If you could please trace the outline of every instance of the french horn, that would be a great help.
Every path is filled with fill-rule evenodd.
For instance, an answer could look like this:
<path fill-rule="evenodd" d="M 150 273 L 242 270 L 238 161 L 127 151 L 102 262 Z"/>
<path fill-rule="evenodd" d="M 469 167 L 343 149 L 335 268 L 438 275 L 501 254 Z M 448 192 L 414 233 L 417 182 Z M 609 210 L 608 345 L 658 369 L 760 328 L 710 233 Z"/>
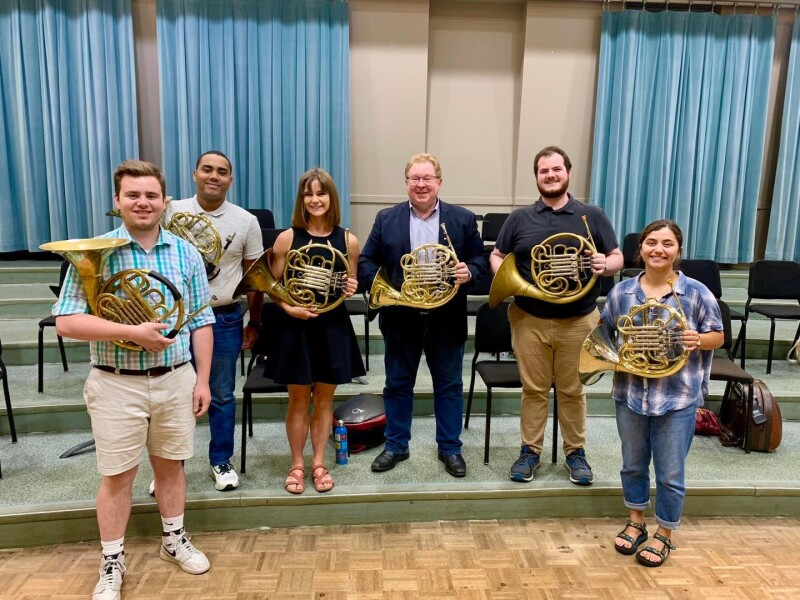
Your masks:
<path fill-rule="evenodd" d="M 438 244 L 425 244 L 400 257 L 404 277 L 400 290 L 393 288 L 389 282 L 385 266 L 381 268 L 373 281 L 370 291 L 369 308 L 374 309 L 390 306 L 402 306 L 420 309 L 433 309 L 444 305 L 454 297 L 459 288 L 454 269 L 459 262 L 444 223 L 440 224 L 449 246 Z"/>
<path fill-rule="evenodd" d="M 273 301 L 284 302 L 289 305 L 316 309 L 317 313 L 324 313 L 334 309 L 344 301 L 347 278 L 352 277 L 349 261 L 346 255 L 329 244 L 311 243 L 287 252 L 282 282 L 275 277 L 270 268 L 270 261 L 273 253 L 271 248 L 266 250 L 247 270 L 234 292 L 234 298 L 247 292 L 253 291 L 266 293 Z M 346 239 L 349 245 L 349 233 L 346 229 Z"/>
<path fill-rule="evenodd" d="M 208 215 L 181 211 L 174 213 L 167 223 L 166 219 L 167 211 L 161 217 L 161 225 L 167 230 L 195 246 L 202 256 L 205 266 L 208 282 L 219 276 L 219 270 L 218 265 L 222 256 L 234 239 L 235 233 L 228 235 L 223 247 L 221 238 Z M 121 214 L 118 208 L 114 208 L 106 212 L 107 216 L 121 218 Z M 165 201 L 170 202 L 173 198 L 168 196 Z"/>
<path fill-rule="evenodd" d="M 586 228 L 587 238 L 571 233 L 561 233 L 550 236 L 541 243 L 534 246 L 531 251 L 531 267 L 530 274 L 532 283 L 523 278 L 519 271 L 514 253 L 509 253 L 503 260 L 492 281 L 489 296 L 489 304 L 493 309 L 509 296 L 522 296 L 556 304 L 562 304 L 576 301 L 587 294 L 596 281 L 598 275 L 591 270 L 591 256 L 597 252 L 585 214 L 582 219 Z M 587 277 L 586 272 L 592 273 Z"/>
<path fill-rule="evenodd" d="M 679 299 L 673 293 L 678 309 L 660 302 L 654 298 L 650 298 L 643 304 L 632 307 L 628 313 L 619 317 L 615 328 L 609 323 L 601 323 L 588 335 L 582 346 L 579 356 L 579 376 L 582 383 L 588 385 L 595 383 L 607 371 L 621 372 L 654 379 L 666 377 L 679 371 L 684 365 L 689 353 L 681 341 L 681 333 L 689 327 Z"/>
<path fill-rule="evenodd" d="M 207 215 L 188 212 L 174 212 L 165 228 L 195 246 L 204 260 L 208 282 L 212 280 L 220 273 L 218 265 L 222 256 L 232 242 L 236 234 L 234 233 L 227 236 L 224 247 L 222 243 L 221 238 L 211 219 Z"/>
<path fill-rule="evenodd" d="M 170 332 L 164 334 L 168 338 L 174 338 L 183 327 L 209 305 L 208 303 L 184 319 L 184 304 L 181 294 L 174 284 L 158 272 L 147 269 L 123 269 L 103 282 L 102 275 L 106 262 L 113 252 L 131 242 L 123 238 L 101 238 L 63 240 L 40 245 L 41 250 L 53 252 L 62 256 L 75 268 L 84 290 L 91 313 L 103 319 L 118 323 L 137 325 L 146 322 L 165 322 L 174 316 L 175 324 Z M 128 350 L 143 351 L 143 347 L 130 341 L 116 340 L 115 344 Z M 159 282 L 169 293 L 170 299 L 160 287 L 154 286 L 152 282 Z"/>

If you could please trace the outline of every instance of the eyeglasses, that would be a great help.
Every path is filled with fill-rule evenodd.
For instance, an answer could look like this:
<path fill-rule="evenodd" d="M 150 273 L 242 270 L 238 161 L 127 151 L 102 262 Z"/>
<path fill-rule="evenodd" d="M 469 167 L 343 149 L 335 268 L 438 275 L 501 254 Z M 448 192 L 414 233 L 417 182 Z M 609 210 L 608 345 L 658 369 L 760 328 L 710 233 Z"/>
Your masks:
<path fill-rule="evenodd" d="M 411 184 L 416 185 L 422 182 L 426 185 L 430 184 L 439 179 L 439 177 L 433 176 L 428 176 L 420 177 L 414 176 L 412 177 L 406 177 L 407 182 Z"/>

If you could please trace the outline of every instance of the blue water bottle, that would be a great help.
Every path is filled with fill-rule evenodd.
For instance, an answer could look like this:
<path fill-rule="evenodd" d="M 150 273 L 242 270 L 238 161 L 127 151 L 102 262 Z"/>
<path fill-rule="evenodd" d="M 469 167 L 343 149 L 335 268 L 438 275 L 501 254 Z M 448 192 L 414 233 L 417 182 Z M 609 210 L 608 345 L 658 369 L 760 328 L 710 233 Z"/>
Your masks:
<path fill-rule="evenodd" d="M 348 452 L 347 430 L 342 420 L 339 420 L 334 429 L 335 453 L 336 458 L 335 459 L 336 464 L 344 465 L 348 463 L 348 458 L 349 450 Z"/>

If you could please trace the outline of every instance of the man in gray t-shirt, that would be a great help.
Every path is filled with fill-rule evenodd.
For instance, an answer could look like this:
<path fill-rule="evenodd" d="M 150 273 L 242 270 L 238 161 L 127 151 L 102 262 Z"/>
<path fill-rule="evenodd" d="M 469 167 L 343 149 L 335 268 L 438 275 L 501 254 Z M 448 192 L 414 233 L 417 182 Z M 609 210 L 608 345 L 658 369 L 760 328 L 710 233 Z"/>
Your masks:
<path fill-rule="evenodd" d="M 261 231 L 256 217 L 244 209 L 226 200 L 226 194 L 233 180 L 231 161 L 221 152 L 213 150 L 200 155 L 194 173 L 197 194 L 191 198 L 170 202 L 168 206 L 168 219 L 176 212 L 203 214 L 210 218 L 220 236 L 223 247 L 227 246 L 218 264 L 218 272 L 210 275 L 209 288 L 214 297 L 211 304 L 217 320 L 213 327 L 214 345 L 210 382 L 212 401 L 208 412 L 211 435 L 209 449 L 210 475 L 215 481 L 215 488 L 220 491 L 235 489 L 240 483 L 231 463 L 234 447 L 236 401 L 234 393 L 236 378 L 236 363 L 241 350 L 250 348 L 258 336 L 263 298 L 263 293 L 248 292 L 249 320 L 243 331 L 243 316 L 240 304 L 232 295 L 245 270 L 264 252 Z"/>

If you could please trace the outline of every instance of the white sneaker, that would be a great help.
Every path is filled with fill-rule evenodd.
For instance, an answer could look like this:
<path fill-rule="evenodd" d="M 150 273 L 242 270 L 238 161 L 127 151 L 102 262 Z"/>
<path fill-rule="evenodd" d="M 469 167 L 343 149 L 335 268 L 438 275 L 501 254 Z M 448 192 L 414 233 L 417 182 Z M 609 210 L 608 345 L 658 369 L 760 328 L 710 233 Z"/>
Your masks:
<path fill-rule="evenodd" d="M 237 488 L 239 485 L 239 479 L 237 474 L 230 462 L 225 464 L 211 466 L 210 471 L 210 476 L 215 479 L 215 489 L 219 491 L 228 491 Z"/>
<path fill-rule="evenodd" d="M 125 564 L 124 552 L 110 557 L 103 556 L 100 571 L 100 578 L 93 592 L 92 600 L 121 600 L 121 595 L 120 591 L 126 569 Z"/>
<path fill-rule="evenodd" d="M 151 481 L 149 485 L 148 492 L 150 496 L 155 497 L 155 480 L 151 480 Z"/>
<path fill-rule="evenodd" d="M 170 533 L 165 533 L 161 536 L 170 538 L 172 550 L 168 549 L 164 544 L 163 537 L 160 552 L 160 559 L 177 564 L 185 572 L 195 575 L 204 573 L 210 569 L 210 563 L 204 553 L 195 548 L 191 542 L 188 534 L 182 529 L 180 534 Z"/>

